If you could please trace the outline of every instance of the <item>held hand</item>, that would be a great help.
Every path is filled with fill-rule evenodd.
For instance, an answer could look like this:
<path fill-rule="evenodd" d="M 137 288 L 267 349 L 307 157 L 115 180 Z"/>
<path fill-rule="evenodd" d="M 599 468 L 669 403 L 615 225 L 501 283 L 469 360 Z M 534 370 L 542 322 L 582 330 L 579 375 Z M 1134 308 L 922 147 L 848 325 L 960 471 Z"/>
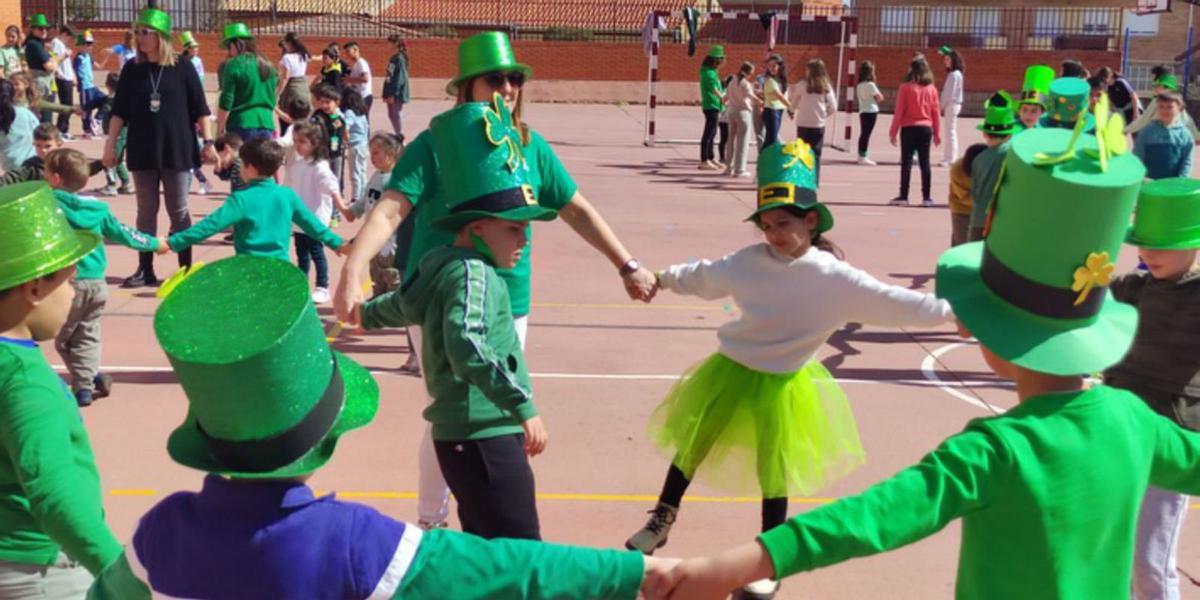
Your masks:
<path fill-rule="evenodd" d="M 352 250 L 353 246 L 353 239 L 346 241 L 339 247 L 334 252 L 340 256 L 348 256 Z"/>
<path fill-rule="evenodd" d="M 337 319 L 349 326 L 360 327 L 361 323 L 359 309 L 363 301 L 362 282 L 361 275 L 350 268 L 348 264 L 343 267 L 342 276 L 339 280 L 334 294 L 334 308 Z"/>
<path fill-rule="evenodd" d="M 636 271 L 623 277 L 623 282 L 627 293 L 632 300 L 639 300 L 648 303 L 652 300 L 656 292 L 656 278 L 653 273 L 643 266 Z"/>
<path fill-rule="evenodd" d="M 339 211 L 343 218 L 347 223 L 353 222 L 356 218 L 356 214 L 346 207 L 339 207 Z"/>
<path fill-rule="evenodd" d="M 210 144 L 206 144 L 202 152 L 202 161 L 208 164 L 219 164 L 220 158 L 214 146 Z"/>
<path fill-rule="evenodd" d="M 532 457 L 537 456 L 543 452 L 548 442 L 548 435 L 543 422 L 538 415 L 526 421 L 522 425 L 526 439 L 525 449 L 527 456 Z"/>
<path fill-rule="evenodd" d="M 157 239 L 159 243 L 158 247 L 155 251 L 156 254 L 161 255 L 167 254 L 172 251 L 167 241 L 166 236 L 159 236 L 155 239 Z"/>
<path fill-rule="evenodd" d="M 685 599 L 690 600 L 722 600 L 728 597 L 735 584 L 731 583 L 717 563 L 716 559 L 706 557 L 685 560 L 680 563 L 666 575 L 657 578 L 655 590 L 645 596 L 651 600 Z"/>
<path fill-rule="evenodd" d="M 644 559 L 644 575 L 643 582 L 640 588 L 640 597 L 648 599 L 659 597 L 659 590 L 664 587 L 663 582 L 666 577 L 681 561 L 674 558 L 658 558 L 647 555 Z"/>

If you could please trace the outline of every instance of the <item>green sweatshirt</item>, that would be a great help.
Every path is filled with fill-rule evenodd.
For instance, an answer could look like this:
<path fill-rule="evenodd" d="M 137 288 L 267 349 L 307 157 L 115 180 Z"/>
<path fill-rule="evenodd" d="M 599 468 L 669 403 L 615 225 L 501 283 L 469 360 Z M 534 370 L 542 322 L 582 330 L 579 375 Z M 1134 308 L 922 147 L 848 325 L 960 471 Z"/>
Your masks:
<path fill-rule="evenodd" d="M 423 330 L 422 364 L 427 389 L 434 402 L 422 414 L 432 425 L 433 440 L 454 441 L 483 439 L 523 432 L 521 424 L 536 415 L 527 367 L 514 326 L 507 287 L 492 265 L 477 250 L 445 246 L 426 253 L 413 276 L 401 290 L 389 293 L 367 303 L 361 310 L 362 323 L 366 329 L 417 324 Z"/>
<path fill-rule="evenodd" d="M 218 101 L 219 108 L 230 113 L 226 122 L 226 129 L 274 128 L 273 113 L 276 103 L 277 73 L 272 66 L 266 79 L 261 78 L 258 67 L 258 57 L 251 53 L 239 55 L 226 62 L 219 78 L 221 91 Z"/>
<path fill-rule="evenodd" d="M 1200 494 L 1200 434 L 1187 431 L 1153 412 L 1135 394 L 1099 385 L 1086 391 L 1034 396 L 1002 416 L 972 420 L 963 432 L 951 437 L 916 464 L 856 495 L 798 516 L 760 537 L 781 577 L 904 546 L 937 532 L 956 518 L 964 521 L 955 596 L 960 599 L 1128 599 L 1135 532 L 1141 502 L 1148 484 L 1190 495 Z"/>
<path fill-rule="evenodd" d="M 289 249 L 293 222 L 311 237 L 334 249 L 341 248 L 343 239 L 319 222 L 294 191 L 279 185 L 269 178 L 250 181 L 244 189 L 233 192 L 218 209 L 203 220 L 186 230 L 170 236 L 167 241 L 173 251 L 178 252 L 232 226 L 234 238 L 235 254 L 272 257 L 290 261 Z"/>
<path fill-rule="evenodd" d="M 74 229 L 91 231 L 99 234 L 109 241 L 123 245 L 137 251 L 152 252 L 159 248 L 159 240 L 120 223 L 112 214 L 108 205 L 101 201 L 82 198 L 75 194 L 64 190 L 54 190 L 55 199 Z M 104 279 L 107 265 L 105 245 L 100 243 L 95 250 L 78 262 L 76 280 Z"/>
<path fill-rule="evenodd" d="M 32 340 L 0 338 L 0 450 L 4 455 L 0 463 L 0 560 L 35 565 L 52 565 L 60 550 L 79 562 L 94 575 L 121 556 L 122 548 L 105 522 L 101 486 L 88 436 L 74 398 Z"/>

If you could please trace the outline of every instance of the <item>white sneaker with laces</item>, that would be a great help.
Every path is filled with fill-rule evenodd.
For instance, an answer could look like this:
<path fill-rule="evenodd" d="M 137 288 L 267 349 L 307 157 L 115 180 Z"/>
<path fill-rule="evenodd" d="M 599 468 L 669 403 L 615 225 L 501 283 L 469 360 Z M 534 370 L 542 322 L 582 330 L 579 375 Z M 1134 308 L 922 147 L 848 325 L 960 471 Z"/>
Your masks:
<path fill-rule="evenodd" d="M 318 287 L 312 292 L 311 299 L 316 304 L 322 304 L 327 303 L 330 299 L 330 294 L 328 289 L 323 287 Z"/>
<path fill-rule="evenodd" d="M 625 545 L 627 549 L 639 551 L 646 555 L 651 555 L 659 548 L 665 546 L 671 528 L 676 519 L 678 508 L 660 502 L 651 512 L 651 516 L 646 525 L 627 540 Z"/>
<path fill-rule="evenodd" d="M 199 187 L 199 195 L 207 195 L 211 194 L 212 190 L 210 184 L 206 182 L 202 182 Z"/>

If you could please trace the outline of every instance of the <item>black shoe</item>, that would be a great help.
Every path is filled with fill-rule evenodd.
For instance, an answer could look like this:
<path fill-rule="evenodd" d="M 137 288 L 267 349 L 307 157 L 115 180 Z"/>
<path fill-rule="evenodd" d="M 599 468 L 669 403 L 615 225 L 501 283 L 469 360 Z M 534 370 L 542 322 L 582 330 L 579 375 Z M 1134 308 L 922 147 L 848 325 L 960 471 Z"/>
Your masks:
<path fill-rule="evenodd" d="M 930 198 L 925 198 L 922 202 L 922 206 L 927 208 L 932 207 L 934 207 L 934 201 Z"/>
<path fill-rule="evenodd" d="M 154 272 L 153 263 L 154 257 L 153 253 L 147 252 L 141 252 L 139 255 L 139 265 L 138 270 L 121 284 L 121 287 L 126 289 L 149 286 L 154 286 L 158 284 L 158 280 Z"/>
<path fill-rule="evenodd" d="M 888 204 L 892 206 L 909 206 L 909 199 L 902 197 L 898 197 L 891 199 Z"/>
<path fill-rule="evenodd" d="M 91 405 L 94 401 L 94 396 L 92 391 L 88 390 L 79 390 L 75 392 L 78 407 L 86 407 Z"/>
<path fill-rule="evenodd" d="M 107 397 L 111 394 L 113 379 L 111 375 L 104 373 L 100 373 L 93 378 L 93 382 L 95 387 L 94 398 L 99 399 Z"/>

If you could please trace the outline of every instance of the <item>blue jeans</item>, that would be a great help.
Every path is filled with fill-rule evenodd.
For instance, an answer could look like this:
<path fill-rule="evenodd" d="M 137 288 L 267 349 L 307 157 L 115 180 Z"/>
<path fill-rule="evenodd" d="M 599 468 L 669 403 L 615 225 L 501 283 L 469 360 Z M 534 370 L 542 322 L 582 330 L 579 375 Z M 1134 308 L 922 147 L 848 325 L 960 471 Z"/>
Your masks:
<path fill-rule="evenodd" d="M 294 235 L 297 258 L 297 267 L 308 277 L 310 262 L 315 264 L 316 274 L 316 287 L 323 288 L 329 288 L 328 265 L 323 246 L 321 242 L 303 233 L 295 233 Z"/>
<path fill-rule="evenodd" d="M 83 117 L 83 125 L 86 133 L 94 133 L 92 123 L 93 111 L 97 111 L 95 117 L 97 121 L 104 122 L 106 115 L 103 106 L 108 99 L 107 95 L 102 92 L 96 87 L 92 87 L 81 90 L 81 99 L 80 106 L 84 112 Z M 107 133 L 102 131 L 100 134 Z"/>
<path fill-rule="evenodd" d="M 274 137 L 275 131 L 271 128 L 245 128 L 227 127 L 227 131 L 235 134 L 242 138 L 243 143 L 256 139 L 270 139 Z"/>
<path fill-rule="evenodd" d="M 765 148 L 773 144 L 779 143 L 779 135 L 782 123 L 783 109 L 763 109 L 762 118 L 765 132 L 762 147 Z"/>
<path fill-rule="evenodd" d="M 367 166 L 369 155 L 369 145 L 365 143 L 357 146 L 350 146 L 347 158 L 349 159 L 351 170 L 351 195 L 347 203 L 359 201 L 365 193 L 365 189 L 367 181 Z"/>
<path fill-rule="evenodd" d="M 1133 573 L 1133 599 L 1138 600 L 1180 600 L 1179 578 L 1176 568 L 1176 557 L 1179 538 L 1184 518 L 1188 510 L 1189 498 L 1176 492 L 1151 486 L 1147 488 L 1140 510 L 1137 527 Z"/>

